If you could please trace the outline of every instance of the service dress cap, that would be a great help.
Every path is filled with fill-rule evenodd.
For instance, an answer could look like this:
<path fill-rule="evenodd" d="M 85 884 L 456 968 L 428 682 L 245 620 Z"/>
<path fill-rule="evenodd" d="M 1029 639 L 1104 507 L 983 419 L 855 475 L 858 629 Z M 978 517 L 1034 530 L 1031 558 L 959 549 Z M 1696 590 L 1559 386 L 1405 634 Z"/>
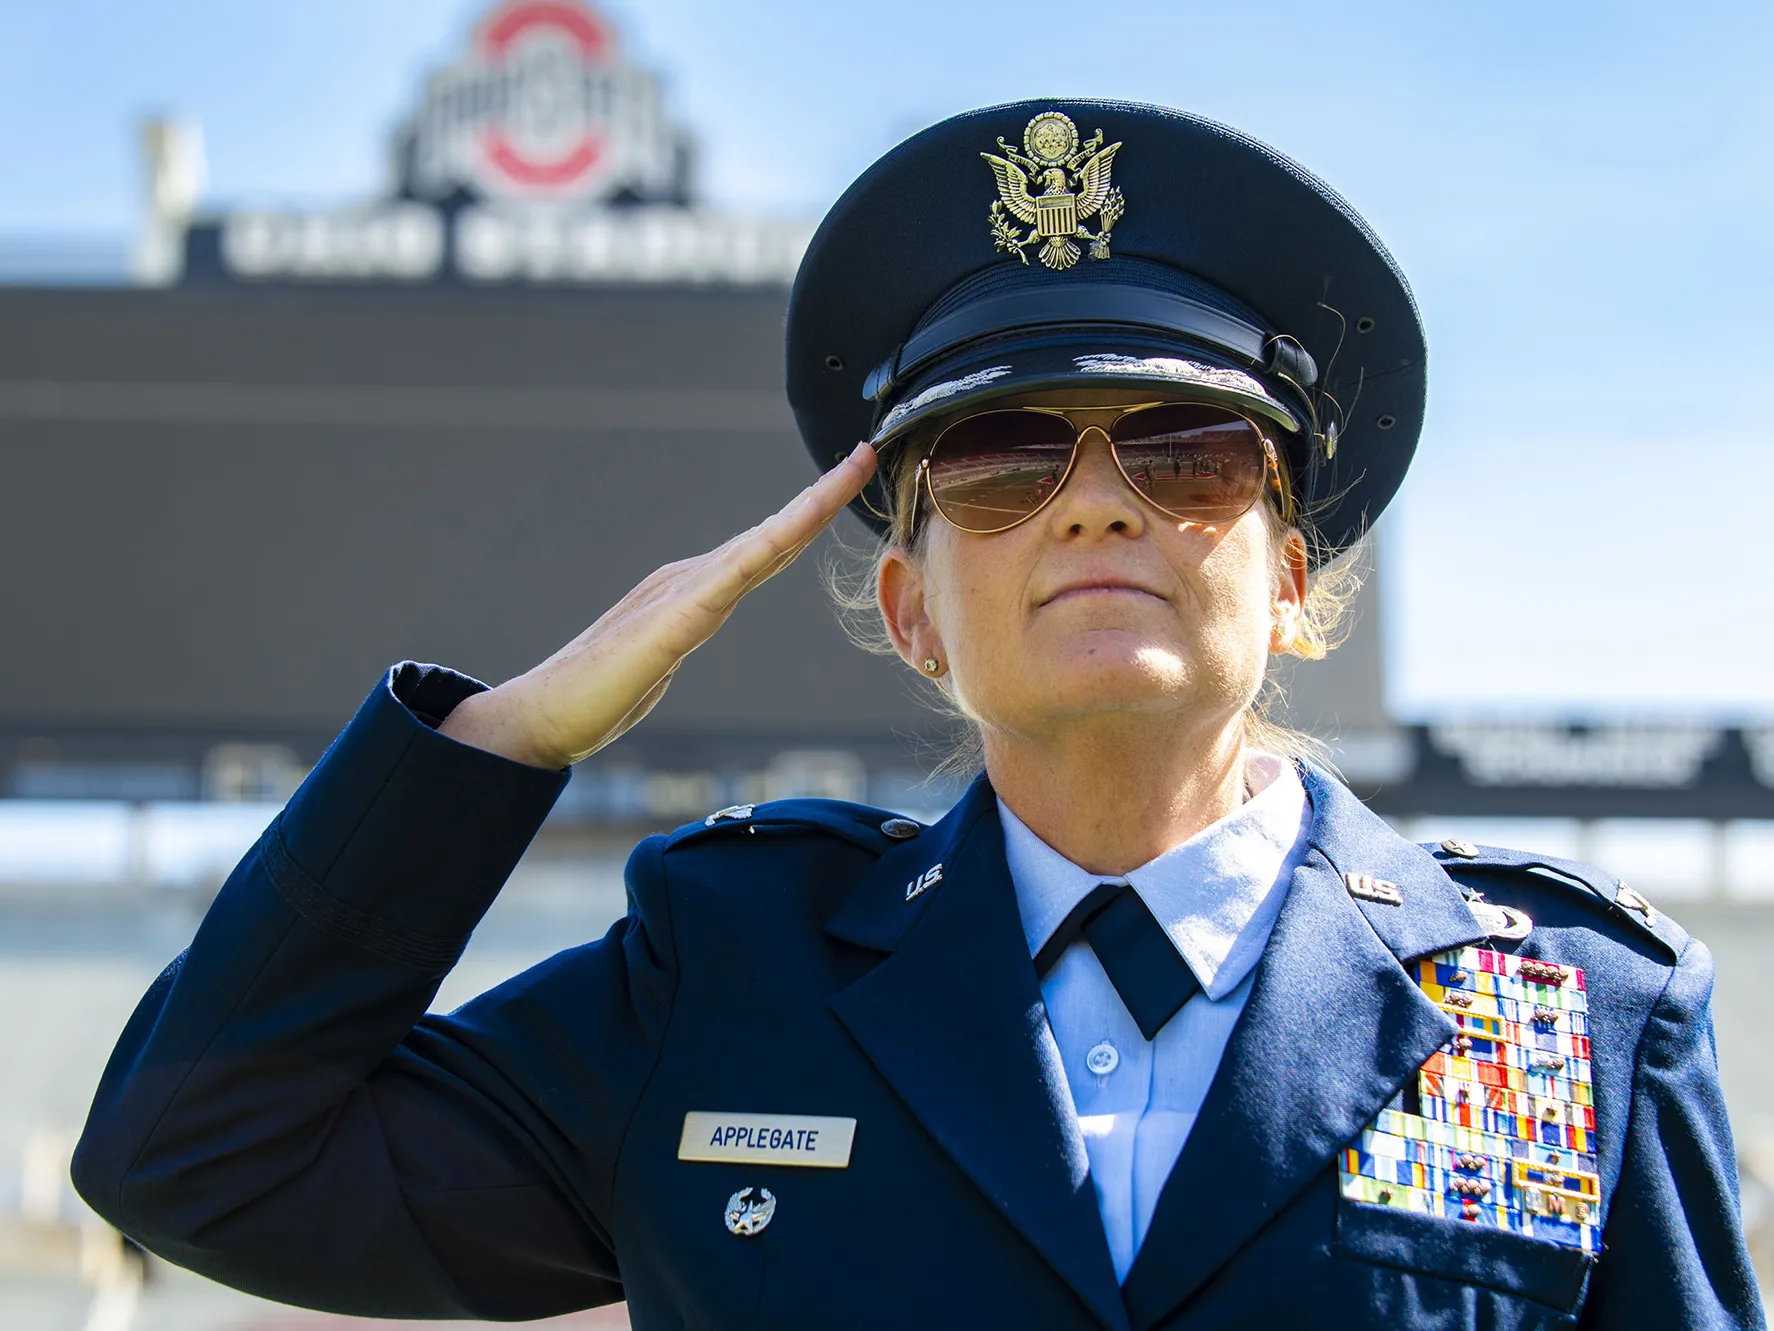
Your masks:
<path fill-rule="evenodd" d="M 1356 541 L 1395 493 L 1414 451 L 1425 408 L 1425 341 L 1415 301 L 1394 260 L 1355 211 L 1329 187 L 1279 152 L 1228 127 L 1177 110 L 1124 102 L 1044 99 L 975 110 L 944 121 L 900 144 L 868 169 L 833 206 L 811 241 L 792 292 L 787 323 L 787 390 L 805 445 L 823 468 L 867 438 L 884 451 L 965 409 L 1015 394 L 1092 385 L 1223 402 L 1272 426 L 1316 535 L 1315 563 Z M 885 499 L 879 478 L 852 507 L 879 532 Z"/>

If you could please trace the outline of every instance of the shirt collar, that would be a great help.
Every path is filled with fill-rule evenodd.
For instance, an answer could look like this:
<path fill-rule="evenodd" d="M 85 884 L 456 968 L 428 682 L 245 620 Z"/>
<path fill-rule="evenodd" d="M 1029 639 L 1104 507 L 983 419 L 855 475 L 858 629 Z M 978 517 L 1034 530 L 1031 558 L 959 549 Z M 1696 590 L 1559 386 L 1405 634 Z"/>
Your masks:
<path fill-rule="evenodd" d="M 1310 804 L 1292 762 L 1260 752 L 1247 759 L 1246 776 L 1253 795 L 1238 808 L 1179 845 L 1125 875 L 1190 966 L 1210 998 L 1219 1000 L 1236 987 L 1260 959 L 1296 865 L 1304 859 L 1311 822 Z M 1006 857 L 1030 954 L 1036 954 L 1078 902 L 1104 879 L 1072 863 L 1033 833 L 999 798 L 998 809 L 1004 833 Z"/>

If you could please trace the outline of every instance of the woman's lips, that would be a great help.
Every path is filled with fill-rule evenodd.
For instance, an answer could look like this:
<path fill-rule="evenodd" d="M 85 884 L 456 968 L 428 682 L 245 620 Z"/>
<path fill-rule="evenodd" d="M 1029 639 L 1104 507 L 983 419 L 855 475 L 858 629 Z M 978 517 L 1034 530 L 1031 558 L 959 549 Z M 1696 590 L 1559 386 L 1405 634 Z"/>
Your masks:
<path fill-rule="evenodd" d="M 1109 583 L 1099 583 L 1070 587 L 1053 594 L 1040 604 L 1046 606 L 1077 599 L 1110 596 L 1131 596 L 1154 599 L 1164 599 L 1156 593 L 1144 588 L 1125 584 Z"/>

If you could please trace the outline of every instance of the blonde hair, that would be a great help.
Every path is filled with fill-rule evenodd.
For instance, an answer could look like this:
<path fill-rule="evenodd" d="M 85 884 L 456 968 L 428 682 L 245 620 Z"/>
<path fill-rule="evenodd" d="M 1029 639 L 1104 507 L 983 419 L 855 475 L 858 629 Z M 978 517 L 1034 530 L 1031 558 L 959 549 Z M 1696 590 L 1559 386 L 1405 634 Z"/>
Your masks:
<path fill-rule="evenodd" d="M 877 595 L 882 557 L 896 546 L 918 556 L 918 449 L 901 449 L 896 457 L 884 461 L 888 530 L 860 545 L 840 544 L 823 569 L 824 582 L 848 638 L 870 654 L 899 657 L 882 619 Z M 1289 535 L 1298 530 L 1309 554 L 1306 592 L 1294 639 L 1283 655 L 1309 660 L 1323 659 L 1344 640 L 1352 623 L 1350 613 L 1368 570 L 1371 545 L 1366 536 L 1332 557 L 1314 560 L 1324 550 L 1310 510 L 1296 514 L 1292 523 L 1283 515 L 1290 502 L 1266 487 L 1261 509 L 1270 535 L 1269 550 L 1272 565 L 1288 559 Z M 1287 699 L 1272 668 L 1243 716 L 1244 739 L 1251 748 L 1290 758 L 1329 764 L 1329 749 L 1322 740 L 1275 719 Z M 928 700 L 934 711 L 955 725 L 957 740 L 935 754 L 931 778 L 972 775 L 983 767 L 983 746 L 977 722 L 963 707 L 947 675 L 933 679 L 921 672 L 916 676 L 936 691 Z"/>

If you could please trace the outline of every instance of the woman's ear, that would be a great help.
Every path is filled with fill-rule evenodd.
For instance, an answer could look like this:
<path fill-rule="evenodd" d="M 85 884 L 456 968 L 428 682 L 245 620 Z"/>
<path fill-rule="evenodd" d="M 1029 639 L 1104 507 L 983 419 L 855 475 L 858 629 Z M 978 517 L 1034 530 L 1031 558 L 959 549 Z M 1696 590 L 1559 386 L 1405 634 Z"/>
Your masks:
<path fill-rule="evenodd" d="M 1290 529 L 1281 547 L 1281 555 L 1276 568 L 1270 651 L 1274 654 L 1287 654 L 1300 639 L 1305 626 L 1304 616 L 1307 586 L 1308 553 L 1305 541 L 1298 529 Z"/>
<path fill-rule="evenodd" d="M 925 663 L 930 660 L 942 660 L 941 645 L 928 616 L 922 563 L 902 546 L 896 545 L 884 552 L 879 563 L 876 582 L 878 603 L 887 634 L 899 656 L 918 673 L 930 673 Z"/>

